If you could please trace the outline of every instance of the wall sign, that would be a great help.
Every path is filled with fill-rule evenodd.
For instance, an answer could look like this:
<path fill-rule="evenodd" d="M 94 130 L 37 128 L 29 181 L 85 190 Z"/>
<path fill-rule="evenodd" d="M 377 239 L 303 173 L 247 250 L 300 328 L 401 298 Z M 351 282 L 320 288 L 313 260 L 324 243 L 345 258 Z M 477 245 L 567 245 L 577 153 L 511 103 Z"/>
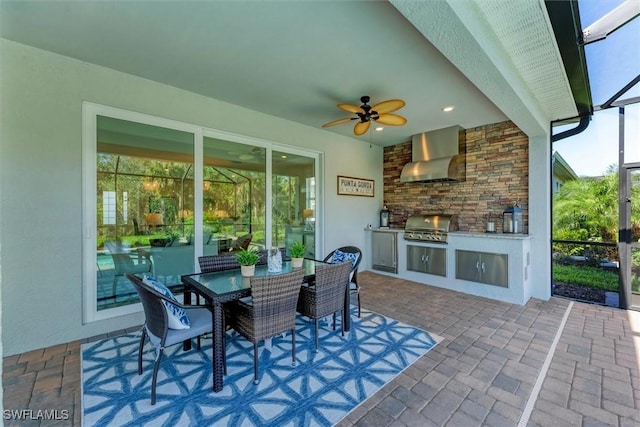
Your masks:
<path fill-rule="evenodd" d="M 344 195 L 361 196 L 374 197 L 374 180 L 355 178 L 354 177 L 338 176 L 337 179 L 337 191 L 338 195 Z"/>

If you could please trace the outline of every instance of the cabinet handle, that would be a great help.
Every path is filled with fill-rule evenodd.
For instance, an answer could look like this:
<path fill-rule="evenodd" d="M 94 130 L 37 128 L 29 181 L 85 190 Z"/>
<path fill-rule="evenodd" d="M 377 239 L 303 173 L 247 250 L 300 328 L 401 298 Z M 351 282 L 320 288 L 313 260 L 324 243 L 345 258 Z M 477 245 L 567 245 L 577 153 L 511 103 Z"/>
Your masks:
<path fill-rule="evenodd" d="M 426 257 L 425 263 L 428 263 L 429 261 L 429 257 L 430 259 L 429 255 L 424 256 Z"/>
<path fill-rule="evenodd" d="M 482 273 L 485 273 L 485 264 L 483 261 L 481 264 L 481 269 Z"/>
<path fill-rule="evenodd" d="M 479 273 L 480 271 L 480 261 L 477 261 L 476 265 L 476 269 Z"/>

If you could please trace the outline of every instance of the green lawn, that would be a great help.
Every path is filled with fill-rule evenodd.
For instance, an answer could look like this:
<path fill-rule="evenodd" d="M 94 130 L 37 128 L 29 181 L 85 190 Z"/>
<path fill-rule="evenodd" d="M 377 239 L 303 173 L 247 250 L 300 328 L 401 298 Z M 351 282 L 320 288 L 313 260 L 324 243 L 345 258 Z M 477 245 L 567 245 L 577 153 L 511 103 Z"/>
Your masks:
<path fill-rule="evenodd" d="M 562 282 L 596 288 L 617 292 L 618 290 L 618 274 L 613 272 L 606 271 L 596 267 L 580 266 L 553 264 L 553 281 Z"/>

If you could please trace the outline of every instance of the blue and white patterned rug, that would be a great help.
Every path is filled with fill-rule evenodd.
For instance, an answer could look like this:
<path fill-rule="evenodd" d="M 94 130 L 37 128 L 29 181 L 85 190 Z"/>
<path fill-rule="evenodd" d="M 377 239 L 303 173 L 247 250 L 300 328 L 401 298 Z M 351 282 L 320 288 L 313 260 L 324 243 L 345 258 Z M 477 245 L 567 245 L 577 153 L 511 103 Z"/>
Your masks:
<path fill-rule="evenodd" d="M 291 364 L 291 336 L 274 338 L 269 349 L 262 343 L 259 348 L 260 384 L 253 384 L 253 345 L 234 331 L 227 334 L 227 373 L 224 389 L 218 393 L 212 392 L 211 359 L 211 340 L 203 340 L 202 350 L 183 351 L 180 344 L 165 351 L 158 376 L 156 405 L 150 405 L 150 389 L 154 351 L 148 341 L 143 358 L 143 375 L 137 375 L 137 351 L 140 333 L 130 334 L 82 345 L 82 395 L 83 425 L 90 426 L 211 426 L 331 426 L 341 420 L 352 410 L 435 346 L 442 338 L 364 309 L 360 319 L 353 309 L 351 331 L 341 338 L 339 317 L 336 331 L 332 330 L 330 322 L 320 322 L 320 350 L 314 353 L 313 322 L 298 315 L 296 330 L 297 366 Z"/>

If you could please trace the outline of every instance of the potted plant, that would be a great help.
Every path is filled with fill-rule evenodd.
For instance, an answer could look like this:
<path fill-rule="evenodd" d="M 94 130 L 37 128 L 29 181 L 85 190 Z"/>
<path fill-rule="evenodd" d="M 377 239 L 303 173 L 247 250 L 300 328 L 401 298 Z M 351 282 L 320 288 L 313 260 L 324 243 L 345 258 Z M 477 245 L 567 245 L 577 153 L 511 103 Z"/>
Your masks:
<path fill-rule="evenodd" d="M 303 262 L 306 251 L 306 247 L 301 241 L 297 241 L 292 244 L 290 250 L 292 261 L 292 268 L 298 268 L 302 267 Z"/>
<path fill-rule="evenodd" d="M 241 275 L 245 277 L 253 276 L 255 272 L 255 266 L 259 260 L 259 256 L 257 252 L 253 247 L 248 249 L 242 249 L 236 253 L 236 258 L 241 267 Z"/>

